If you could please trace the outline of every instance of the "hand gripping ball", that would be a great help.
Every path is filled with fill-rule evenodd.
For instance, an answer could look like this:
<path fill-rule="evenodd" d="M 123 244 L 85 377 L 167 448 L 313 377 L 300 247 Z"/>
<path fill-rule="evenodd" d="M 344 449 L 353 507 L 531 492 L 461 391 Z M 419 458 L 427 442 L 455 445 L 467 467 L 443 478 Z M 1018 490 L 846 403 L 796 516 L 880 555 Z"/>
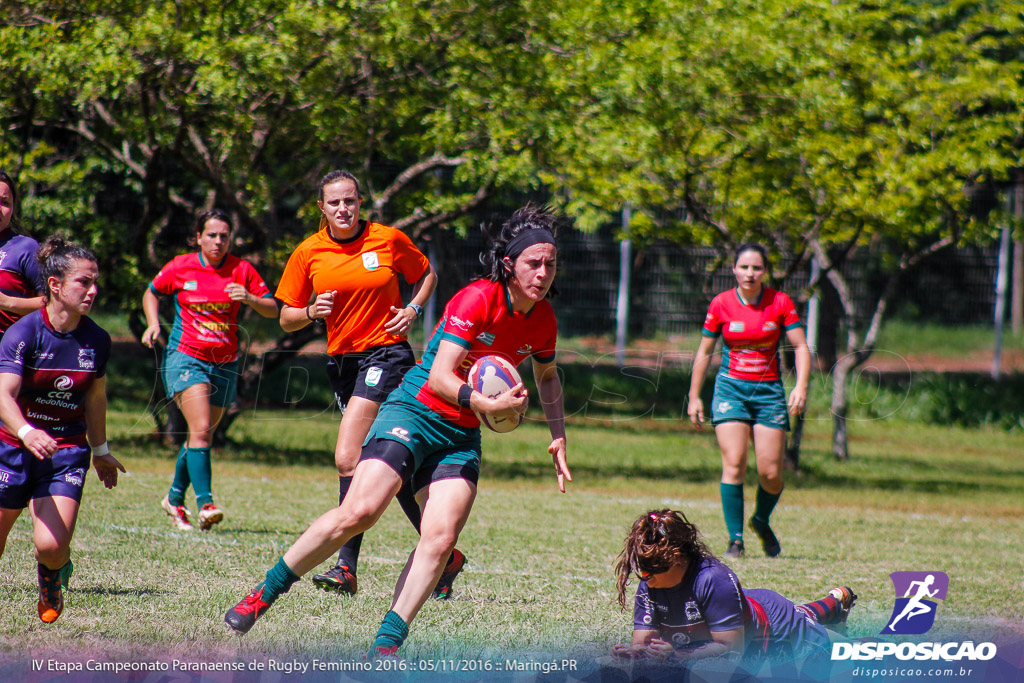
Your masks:
<path fill-rule="evenodd" d="M 482 357 L 475 362 L 470 369 L 467 383 L 475 390 L 491 398 L 504 392 L 521 382 L 521 378 L 515 366 L 509 361 L 499 356 L 491 355 Z M 521 424 L 523 417 L 518 415 L 518 419 L 506 418 L 500 418 L 480 413 L 476 414 L 482 425 L 495 432 L 502 433 L 510 432 Z"/>

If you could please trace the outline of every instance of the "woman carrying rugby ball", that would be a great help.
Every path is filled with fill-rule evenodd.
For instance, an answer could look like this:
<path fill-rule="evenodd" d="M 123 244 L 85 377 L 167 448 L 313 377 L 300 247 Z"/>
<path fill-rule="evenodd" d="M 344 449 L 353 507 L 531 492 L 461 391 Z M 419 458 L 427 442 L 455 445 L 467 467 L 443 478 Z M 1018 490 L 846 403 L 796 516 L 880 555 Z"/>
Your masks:
<path fill-rule="evenodd" d="M 530 205 L 517 211 L 502 228 L 491 249 L 481 256 L 486 276 L 467 285 L 450 300 L 419 365 L 413 368 L 381 407 L 362 452 L 349 493 L 342 505 L 319 517 L 267 574 L 265 579 L 224 617 L 231 628 L 244 634 L 282 593 L 354 535 L 372 527 L 406 479 L 411 480 L 422 510 L 421 537 L 399 579 L 391 609 L 384 618 L 369 654 L 373 657 L 393 655 L 408 635 L 408 627 L 433 589 L 468 517 L 476 495 L 481 456 L 479 421 L 475 413 L 516 419 L 526 409 L 527 393 L 521 383 L 491 399 L 466 385 L 467 371 L 480 356 L 501 355 L 516 365 L 528 356 L 532 357 L 534 375 L 552 438 L 548 450 L 553 459 L 560 492 L 572 478 L 567 465 L 562 390 L 555 363 L 556 319 L 548 300 L 556 270 L 555 218 L 549 213 Z"/>

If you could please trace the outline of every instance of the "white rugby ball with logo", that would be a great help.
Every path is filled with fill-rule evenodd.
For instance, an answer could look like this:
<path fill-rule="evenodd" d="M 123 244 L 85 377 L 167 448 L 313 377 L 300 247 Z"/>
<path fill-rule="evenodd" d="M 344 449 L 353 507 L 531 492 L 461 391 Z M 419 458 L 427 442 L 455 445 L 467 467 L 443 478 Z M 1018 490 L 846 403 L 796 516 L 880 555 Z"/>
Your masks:
<path fill-rule="evenodd" d="M 496 355 L 490 355 L 479 358 L 471 367 L 466 381 L 474 390 L 492 398 L 508 390 L 521 382 L 521 377 L 513 364 L 504 358 Z M 475 412 L 482 425 L 495 432 L 502 433 L 510 432 L 519 426 L 523 420 L 523 414 L 513 418 L 500 418 Z"/>

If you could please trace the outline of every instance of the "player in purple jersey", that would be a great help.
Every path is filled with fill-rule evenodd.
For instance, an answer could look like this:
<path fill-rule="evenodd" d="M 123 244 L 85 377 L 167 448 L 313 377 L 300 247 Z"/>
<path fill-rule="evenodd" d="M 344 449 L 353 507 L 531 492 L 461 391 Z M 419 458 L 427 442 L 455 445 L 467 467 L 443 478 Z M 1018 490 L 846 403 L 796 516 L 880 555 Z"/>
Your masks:
<path fill-rule="evenodd" d="M 14 182 L 6 172 L 0 170 L 0 335 L 19 318 L 42 307 L 44 287 L 35 256 L 39 246 L 35 240 L 18 232 L 20 227 L 16 216 L 17 196 Z"/>
<path fill-rule="evenodd" d="M 454 295 L 432 335 L 420 367 L 431 392 L 445 402 L 445 415 L 419 400 L 413 371 L 387 399 L 370 429 L 349 493 L 342 504 L 317 519 L 248 595 L 224 616 L 230 628 L 245 634 L 278 597 L 354 535 L 374 525 L 404 482 L 411 481 L 422 510 L 421 536 L 398 581 L 391 609 L 384 617 L 369 656 L 392 656 L 408 635 L 408 627 L 434 589 L 475 501 L 482 452 L 478 421 L 464 422 L 474 412 L 503 417 L 517 417 L 526 410 L 527 393 L 521 383 L 491 399 L 466 385 L 463 365 L 472 354 L 490 347 L 533 354 L 533 375 L 552 438 L 547 449 L 552 458 L 560 492 L 572 478 L 567 465 L 562 391 L 553 348 L 527 348 L 526 342 L 544 344 L 556 338 L 556 323 L 547 298 L 555 276 L 557 251 L 553 234 L 554 216 L 529 205 L 515 213 L 504 225 L 492 248 L 483 255 L 485 286 L 472 283 Z M 500 296 L 480 297 L 478 293 L 495 290 Z M 452 314 L 455 309 L 467 317 Z"/>
<path fill-rule="evenodd" d="M 772 590 L 744 589 L 734 572 L 711 553 L 701 539 L 700 532 L 681 512 L 662 509 L 648 512 L 635 521 L 627 537 L 616 568 L 618 602 L 626 609 L 626 589 L 632 574 L 641 578 L 634 602 L 634 626 L 632 644 L 614 646 L 613 655 L 626 658 L 648 657 L 656 659 L 695 659 L 732 654 L 783 653 L 798 657 L 821 652 L 828 646 L 830 635 L 825 626 L 843 626 L 857 597 L 849 587 L 833 587 L 827 596 L 815 602 L 797 605 Z"/>
<path fill-rule="evenodd" d="M 158 295 L 174 295 L 175 316 L 162 368 L 167 395 L 177 403 L 188 425 L 188 436 L 179 449 L 173 482 L 160 504 L 178 530 L 189 531 L 193 528 L 184 497 L 190 485 L 196 494 L 199 529 L 208 530 L 223 520 L 224 511 L 215 504 L 212 491 L 211 447 L 213 435 L 221 419 L 235 398 L 238 373 L 238 316 L 243 303 L 265 317 L 277 317 L 277 305 L 268 288 L 251 264 L 228 253 L 231 233 L 230 217 L 222 210 L 212 209 L 199 213 L 194 226 L 194 237 L 200 251 L 178 256 L 162 268 L 143 295 L 143 304 L 148 326 L 141 338 L 142 343 L 151 348 L 159 342 L 161 331 Z"/>
<path fill-rule="evenodd" d="M 50 237 L 40 248 L 37 255 L 48 288 L 45 307 L 15 322 L 0 341 L 0 548 L 1 555 L 9 532 L 23 509 L 28 506 L 33 519 L 33 534 L 40 592 L 37 611 L 42 621 L 52 624 L 63 611 L 63 595 L 72 571 L 70 548 L 90 459 L 105 487 L 113 489 L 124 467 L 111 455 L 106 439 L 106 410 L 105 371 L 110 352 L 110 336 L 87 317 L 97 293 L 98 267 L 91 251 L 71 244 L 59 235 Z"/>
<path fill-rule="evenodd" d="M 711 412 L 723 464 L 720 492 L 725 520 L 730 539 L 726 557 L 743 557 L 744 485 L 747 468 L 749 444 L 753 440 L 759 482 L 754 513 L 750 519 L 750 527 L 760 537 L 765 554 L 773 558 L 781 553 L 781 546 L 770 524 L 770 517 L 782 493 L 784 452 L 790 414 L 801 414 L 805 408 L 810 373 L 811 355 L 793 303 L 787 295 L 764 285 L 764 280 L 770 271 L 767 250 L 761 245 L 747 242 L 736 248 L 733 271 L 738 287 L 715 296 L 710 306 L 702 333 L 702 340 L 694 359 L 688 402 L 688 416 L 701 429 L 705 414 L 700 390 L 718 338 L 723 337 L 722 363 L 716 378 Z M 794 348 L 796 381 L 787 401 L 778 366 L 778 344 L 783 333 Z"/>

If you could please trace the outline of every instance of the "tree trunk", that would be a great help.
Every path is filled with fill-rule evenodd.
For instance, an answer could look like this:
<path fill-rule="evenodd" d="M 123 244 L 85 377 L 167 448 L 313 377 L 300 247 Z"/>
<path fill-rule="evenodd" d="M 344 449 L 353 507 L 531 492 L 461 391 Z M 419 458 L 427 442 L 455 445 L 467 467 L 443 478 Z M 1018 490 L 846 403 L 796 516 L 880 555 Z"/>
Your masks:
<path fill-rule="evenodd" d="M 832 378 L 833 382 L 831 408 L 833 420 L 832 455 L 838 460 L 845 461 L 849 459 L 849 453 L 847 423 L 847 380 L 849 373 L 858 363 L 857 355 L 851 353 L 839 360 L 833 368 Z"/>

